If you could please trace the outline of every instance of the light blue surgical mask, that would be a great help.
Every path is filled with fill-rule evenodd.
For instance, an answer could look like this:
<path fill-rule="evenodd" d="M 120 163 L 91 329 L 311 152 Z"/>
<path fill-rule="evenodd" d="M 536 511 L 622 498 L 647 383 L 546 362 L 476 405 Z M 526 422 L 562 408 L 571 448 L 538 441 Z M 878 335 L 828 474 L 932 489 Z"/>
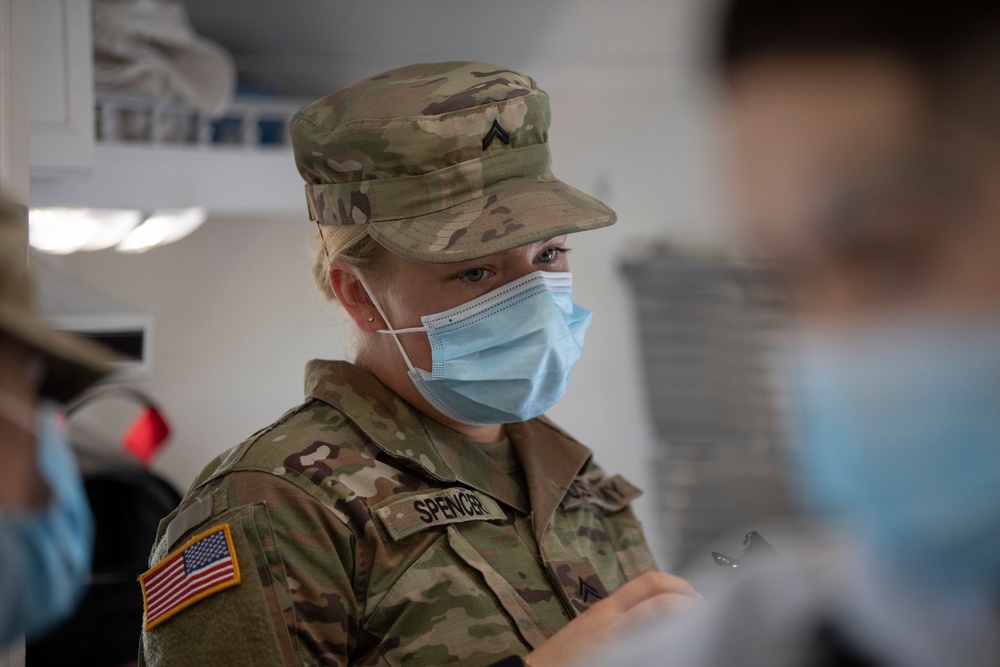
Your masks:
<path fill-rule="evenodd" d="M 372 301 L 390 328 L 379 332 L 393 336 L 408 368 L 408 376 L 424 398 L 443 415 L 458 422 L 473 425 L 512 423 L 529 420 L 543 414 L 564 395 L 571 368 L 581 355 L 585 332 L 591 320 L 591 312 L 572 303 L 572 275 L 567 272 L 538 272 L 527 275 L 469 302 L 437 314 L 422 316 L 422 327 L 394 329 L 374 295 Z M 432 351 L 432 369 L 414 368 L 399 339 L 399 334 L 426 332 Z"/>
<path fill-rule="evenodd" d="M 50 488 L 51 498 L 47 506 L 34 511 L 0 510 L 0 647 L 6 646 L 23 634 L 30 640 L 69 615 L 84 590 L 89 577 L 93 539 L 93 522 L 85 492 L 63 428 L 54 407 L 43 405 L 36 410 L 36 424 L 24 416 L 31 413 L 27 405 L 20 409 L 10 400 L 0 400 L 0 418 L 7 418 L 34 432 L 36 439 L 37 467 Z"/>
<path fill-rule="evenodd" d="M 847 335 L 808 331 L 802 339 L 798 378 L 799 486 L 806 500 L 815 507 L 846 521 L 883 560 L 931 586 L 1000 593 L 1000 321 L 968 323 L 961 326 L 919 321 L 889 323 Z"/>

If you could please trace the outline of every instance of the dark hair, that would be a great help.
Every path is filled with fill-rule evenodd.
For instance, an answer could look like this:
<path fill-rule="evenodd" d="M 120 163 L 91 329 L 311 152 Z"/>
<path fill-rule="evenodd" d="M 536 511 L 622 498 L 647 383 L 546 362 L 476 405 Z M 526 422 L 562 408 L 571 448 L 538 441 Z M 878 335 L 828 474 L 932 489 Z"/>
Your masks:
<path fill-rule="evenodd" d="M 1000 93 L 995 82 L 1000 78 L 1000 0 L 769 0 L 730 0 L 724 11 L 716 61 L 724 76 L 730 77 L 743 65 L 769 56 L 790 57 L 868 54 L 889 57 L 910 68 L 921 84 L 924 96 L 933 117 L 985 131 L 1000 139 Z"/>
<path fill-rule="evenodd" d="M 989 41 L 996 42 L 1000 36 L 1000 3 L 995 0 L 795 0 L 731 0 L 724 10 L 717 60 L 723 71 L 730 74 L 740 64 L 766 55 L 832 55 L 854 52 L 880 52 L 897 57 L 925 75 L 942 67 L 965 61 Z"/>

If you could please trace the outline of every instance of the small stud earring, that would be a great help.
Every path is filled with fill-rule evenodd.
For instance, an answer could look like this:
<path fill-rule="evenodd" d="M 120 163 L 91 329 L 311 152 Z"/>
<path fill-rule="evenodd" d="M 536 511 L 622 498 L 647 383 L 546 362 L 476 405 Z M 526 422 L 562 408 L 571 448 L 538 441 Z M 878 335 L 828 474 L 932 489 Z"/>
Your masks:
<path fill-rule="evenodd" d="M 367 319 L 368 322 L 373 322 L 374 320 L 374 316 L 369 316 Z"/>

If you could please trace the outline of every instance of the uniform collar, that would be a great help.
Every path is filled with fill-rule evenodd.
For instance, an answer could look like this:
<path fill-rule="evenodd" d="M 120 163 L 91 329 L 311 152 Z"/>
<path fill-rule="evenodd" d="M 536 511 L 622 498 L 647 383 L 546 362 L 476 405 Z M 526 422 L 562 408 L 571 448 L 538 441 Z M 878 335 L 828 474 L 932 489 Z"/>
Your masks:
<path fill-rule="evenodd" d="M 541 417 L 530 421 L 508 425 L 507 432 L 525 471 L 532 511 L 533 530 L 537 537 L 541 536 L 552 516 L 562 501 L 573 480 L 580 474 L 591 458 L 592 452 L 586 447 L 560 430 L 545 418 Z"/>
<path fill-rule="evenodd" d="M 528 485 L 531 507 L 525 505 L 509 476 L 498 469 L 476 444 L 453 430 L 423 415 L 386 386 L 368 371 L 345 361 L 312 360 L 306 366 L 305 396 L 321 400 L 337 408 L 363 432 L 384 453 L 426 477 L 439 482 L 456 482 L 486 493 L 513 508 L 532 515 L 539 533 L 558 506 L 572 481 L 591 457 L 591 451 L 542 419 L 507 426 L 507 431 L 523 467 Z"/>
<path fill-rule="evenodd" d="M 457 481 L 458 477 L 429 438 L 426 425 L 418 412 L 368 371 L 345 361 L 312 360 L 306 365 L 305 396 L 321 400 L 337 408 L 349 419 L 381 450 L 391 457 L 407 462 L 408 467 L 416 468 L 433 480 L 447 482 Z"/>

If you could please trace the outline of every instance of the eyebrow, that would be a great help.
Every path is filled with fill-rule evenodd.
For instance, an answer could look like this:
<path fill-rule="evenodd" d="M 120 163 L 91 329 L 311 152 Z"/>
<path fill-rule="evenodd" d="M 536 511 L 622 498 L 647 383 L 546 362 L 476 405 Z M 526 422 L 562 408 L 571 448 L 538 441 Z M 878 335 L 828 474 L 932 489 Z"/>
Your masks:
<path fill-rule="evenodd" d="M 474 266 L 490 257 L 503 257 L 523 246 L 516 246 L 518 247 L 508 249 L 498 253 L 484 257 L 476 258 L 454 262 L 436 264 L 436 266 L 445 267 L 452 269 L 458 268 L 464 265 Z M 563 236 L 568 236 L 567 234 L 563 234 L 545 239 L 531 242 L 523 245 L 543 245 L 549 243 L 554 239 Z"/>

